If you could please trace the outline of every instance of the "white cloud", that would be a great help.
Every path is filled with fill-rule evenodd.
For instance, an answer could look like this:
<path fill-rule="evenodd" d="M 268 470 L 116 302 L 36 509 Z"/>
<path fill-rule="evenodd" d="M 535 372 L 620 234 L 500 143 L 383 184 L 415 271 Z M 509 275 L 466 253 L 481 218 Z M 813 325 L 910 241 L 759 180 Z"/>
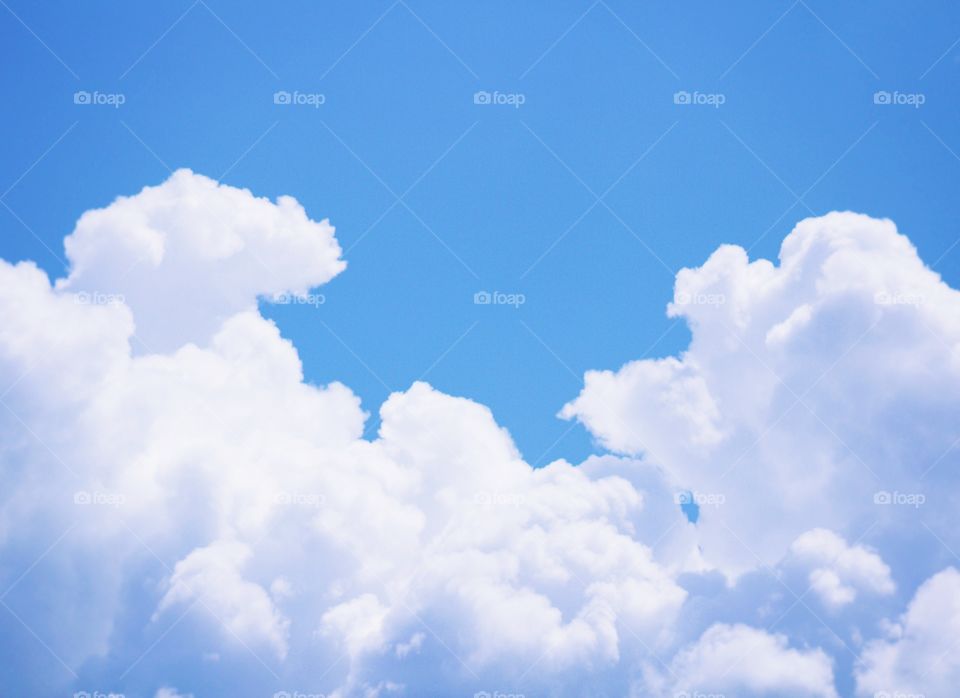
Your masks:
<path fill-rule="evenodd" d="M 154 618 L 172 606 L 199 604 L 221 622 L 230 635 L 242 642 L 253 644 L 266 643 L 282 659 L 287 653 L 287 632 L 290 621 L 279 613 L 262 587 L 243 578 L 242 569 L 250 559 L 252 552 L 249 546 L 235 541 L 217 541 L 205 547 L 196 549 L 177 564 Z"/>
<path fill-rule="evenodd" d="M 374 594 L 365 594 L 329 609 L 322 616 L 322 629 L 333 633 L 342 638 L 351 656 L 361 656 L 364 652 L 380 650 L 385 643 L 384 628 L 384 621 L 389 611 Z"/>
<path fill-rule="evenodd" d="M 814 529 L 803 534 L 791 544 L 791 563 L 799 565 L 809 570 L 808 577 L 811 586 L 825 604 L 834 608 L 844 606 L 856 600 L 858 590 L 880 595 L 891 595 L 895 589 L 890 569 L 877 553 L 862 545 L 849 545 L 840 535 L 825 529 Z"/>
<path fill-rule="evenodd" d="M 960 680 L 960 656 L 957 652 L 957 643 L 960 636 L 960 572 L 953 568 L 948 568 L 931 577 L 918 590 L 898 624 L 888 626 L 889 639 L 880 639 L 869 643 L 862 653 L 856 672 L 858 694 L 863 696 L 886 695 L 907 695 L 940 696 L 953 695 Z"/>
<path fill-rule="evenodd" d="M 49 608 L 33 607 L 28 620 L 73 667 L 99 654 L 123 664 L 111 637 L 132 616 L 123 603 L 133 570 L 153 567 L 159 579 L 148 595 L 153 627 L 137 631 L 159 633 L 186 613 L 189 619 L 171 630 L 206 628 L 223 646 L 196 637 L 196 656 L 253 651 L 266 667 L 310 650 L 349 658 L 326 677 L 327 689 L 386 691 L 411 657 L 452 664 L 463 682 L 485 672 L 517 679 L 533 666 L 547 679 L 582 666 L 613 668 L 622 657 L 671 639 L 670 625 L 686 595 L 636 535 L 634 523 L 643 506 L 642 494 L 623 477 L 591 475 L 561 460 L 536 471 L 523 461 L 509 435 L 482 404 L 440 393 L 421 382 L 393 395 L 383 404 L 378 438 L 361 439 L 366 416 L 353 392 L 337 383 L 321 388 L 304 383 L 298 353 L 253 306 L 257 294 L 304 289 L 340 270 L 330 227 L 310 222 L 290 199 L 275 204 L 183 171 L 170 181 L 81 218 L 69 245 L 74 268 L 68 281 L 53 286 L 34 265 L 0 263 L 0 309 L 6 321 L 0 337 L 0 379 L 12 387 L 4 399 L 17 414 L 0 415 L 8 494 L 1 513 L 7 544 L 36 548 L 71 530 L 44 562 L 81 567 L 97 580 L 73 583 L 70 575 L 37 578 L 40 591 L 53 599 Z M 107 305 L 76 302 L 81 288 L 113 295 Z M 86 609 L 81 632 L 60 627 L 76 605 Z M 149 331 L 159 354 L 140 351 L 131 335 Z M 92 493 L 89 503 L 74 505 L 74 492 Z M 278 275 L 262 273 L 257 258 L 262 256 Z M 145 267 L 125 273 L 142 253 Z M 182 306 L 192 313 L 181 326 L 177 320 Z"/>
<path fill-rule="evenodd" d="M 750 262 L 742 247 L 723 245 L 700 267 L 679 272 L 669 315 L 687 320 L 693 335 L 689 348 L 678 357 L 632 361 L 617 371 L 588 371 L 582 393 L 562 409 L 561 416 L 580 420 L 603 445 L 617 452 L 638 455 L 665 471 L 676 489 L 723 495 L 724 506 L 702 507 L 698 530 L 705 560 L 735 575 L 762 562 L 773 565 L 793 539 L 815 526 L 847 533 L 873 518 L 902 519 L 917 513 L 904 506 L 878 507 L 873 496 L 880 490 L 916 493 L 941 484 L 950 471 L 942 457 L 956 438 L 955 416 L 960 408 L 960 294 L 925 267 L 907 238 L 897 232 L 892 222 L 851 213 L 835 213 L 801 221 L 783 242 L 778 266 L 762 259 Z M 819 575 L 819 588 L 841 600 L 844 594 L 830 575 Z"/>
<path fill-rule="evenodd" d="M 891 224 L 845 214 L 805 222 L 786 240 L 779 269 L 728 246 L 677 280 L 679 300 L 710 302 L 673 307 L 694 326 L 692 348 L 679 358 L 630 364 L 618 373 L 591 373 L 583 394 L 563 414 L 581 419 L 611 448 L 644 458 L 594 457 L 578 468 L 562 460 L 533 470 L 486 406 L 416 383 L 386 399 L 376 439 L 362 438 L 366 418 L 357 396 L 341 384 L 306 384 L 297 351 L 255 308 L 258 296 L 306 291 L 343 269 L 331 226 L 311 221 L 291 198 L 274 203 L 182 170 L 165 183 L 85 215 L 68 241 L 71 276 L 53 285 L 34 264 L 0 264 L 0 381 L 9 410 L 0 411 L 0 453 L 5 489 L 0 518 L 7 585 L 49 548 L 31 575 L 29 591 L 45 601 L 30 605 L 13 590 L 8 600 L 69 667 L 122 674 L 136 658 L 145 680 L 165 674 L 164 642 L 195 658 L 205 672 L 238 665 L 237 656 L 272 678 L 333 695 L 501 691 L 520 685 L 550 696 L 598 690 L 624 695 L 637 682 L 676 687 L 833 696 L 832 667 L 824 652 L 741 624 L 714 624 L 700 637 L 679 619 L 690 596 L 677 576 L 686 570 L 746 570 L 765 558 L 779 562 L 787 550 L 827 603 L 841 606 L 860 594 L 890 595 L 890 570 L 876 552 L 820 528 L 844 532 L 862 507 L 863 467 L 837 439 L 848 442 L 886 476 L 913 467 L 940 444 L 956 402 L 958 317 L 956 296 L 925 269 Z M 677 487 L 727 496 L 701 507 L 701 523 L 689 525 L 670 496 Z M 817 419 L 800 408 L 767 436 L 766 427 L 790 409 L 793 396 L 763 364 L 806 395 Z M 925 295 L 920 307 L 874 302 L 879 287 Z M 816 379 L 843 355 L 853 361 L 836 380 Z M 680 679 L 647 667 L 651 651 L 666 658 Z M 930 436 L 918 450 L 906 448 L 921 421 Z M 765 661 L 734 665 L 739 651 L 754 648 Z M 175 674 L 162 682 L 199 692 Z M 729 465 L 739 470 L 734 481 L 721 476 Z"/>
<path fill-rule="evenodd" d="M 183 168 L 159 186 L 147 187 L 133 197 L 120 197 L 105 208 L 85 212 L 64 244 L 71 267 L 69 276 L 58 284 L 59 289 L 79 293 L 92 302 L 120 297 L 134 312 L 137 324 L 135 352 L 171 351 L 187 341 L 205 342 L 224 320 L 239 311 L 253 308 L 259 296 L 306 292 L 309 287 L 325 283 L 346 267 L 328 221 L 310 221 L 301 205 L 290 196 L 280 196 L 274 204 L 245 190 L 223 185 Z"/>
<path fill-rule="evenodd" d="M 790 648 L 786 637 L 743 625 L 714 624 L 696 642 L 680 650 L 666 669 L 651 669 L 648 679 L 650 692 L 656 695 L 691 696 L 704 695 L 769 696 L 833 698 L 837 697 L 831 660 L 821 649 L 806 650 Z"/>

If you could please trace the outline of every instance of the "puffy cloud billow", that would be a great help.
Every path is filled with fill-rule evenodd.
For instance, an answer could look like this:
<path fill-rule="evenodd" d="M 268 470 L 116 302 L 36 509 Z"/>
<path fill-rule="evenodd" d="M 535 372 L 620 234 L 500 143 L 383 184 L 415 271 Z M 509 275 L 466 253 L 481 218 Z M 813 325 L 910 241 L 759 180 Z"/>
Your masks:
<path fill-rule="evenodd" d="M 698 527 L 707 562 L 732 574 L 779 560 L 794 539 L 815 527 L 860 535 L 880 518 L 879 528 L 905 516 L 916 524 L 916 500 L 932 515 L 956 510 L 955 454 L 960 408 L 960 295 L 923 264 L 910 242 L 890 222 L 852 213 L 833 213 L 803 221 L 783 240 L 779 266 L 763 259 L 750 262 L 742 247 L 723 245 L 700 267 L 679 272 L 669 315 L 686 319 L 693 334 L 689 348 L 678 357 L 632 361 L 616 371 L 588 371 L 582 393 L 562 409 L 561 416 L 581 421 L 607 449 L 641 458 L 661 468 L 674 487 L 724 504 L 700 507 Z M 949 546 L 960 542 L 954 533 Z"/>
<path fill-rule="evenodd" d="M 918 548 L 897 532 L 930 530 L 949 548 L 957 539 L 945 524 L 958 502 L 952 481 L 960 390 L 960 296 L 931 272 L 890 222 L 842 213 L 803 221 L 784 243 L 779 265 L 749 260 L 742 248 L 722 247 L 700 268 L 681 271 L 670 313 L 687 319 L 694 338 L 682 356 L 629 363 L 617 372 L 590 372 L 583 391 L 561 414 L 581 421 L 612 454 L 532 468 L 487 407 L 418 382 L 386 399 L 375 439 L 362 436 L 369 416 L 348 386 L 306 383 L 296 349 L 257 308 L 279 294 L 307 292 L 345 270 L 331 225 L 313 221 L 290 196 L 270 201 L 181 169 L 164 183 L 84 214 L 64 243 L 71 266 L 67 277 L 53 281 L 32 263 L 0 263 L 0 462 L 4 485 L 0 500 L 0 672 L 11 694 L 121 693 L 126 696 L 305 695 L 626 695 L 831 696 L 882 691 L 937 691 L 956 682 L 955 619 L 934 609 L 958 595 L 940 548 Z"/>

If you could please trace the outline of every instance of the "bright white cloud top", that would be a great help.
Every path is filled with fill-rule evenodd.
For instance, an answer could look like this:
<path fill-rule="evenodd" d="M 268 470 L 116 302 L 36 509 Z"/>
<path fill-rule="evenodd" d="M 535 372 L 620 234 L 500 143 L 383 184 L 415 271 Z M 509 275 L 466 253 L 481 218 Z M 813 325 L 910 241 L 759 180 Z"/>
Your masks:
<path fill-rule="evenodd" d="M 72 271 L 54 284 L 33 263 L 0 264 L 3 504 L 0 523 L 11 614 L 45 642 L 43 660 L 57 667 L 28 680 L 34 692 L 124 689 L 128 695 L 198 695 L 203 677 L 222 672 L 268 696 L 281 691 L 347 696 L 501 693 L 552 695 L 694 694 L 836 696 L 839 691 L 919 691 L 934 695 L 957 682 L 956 615 L 957 575 L 936 552 L 907 572 L 896 568 L 906 541 L 890 532 L 934 527 L 947 548 L 960 543 L 941 526 L 957 505 L 950 452 L 960 410 L 960 296 L 926 267 L 892 223 L 844 212 L 802 222 L 784 242 L 779 267 L 724 246 L 700 268 L 681 271 L 670 312 L 688 320 L 694 339 L 682 357 L 629 363 L 617 372 L 593 372 L 562 415 L 582 421 L 606 448 L 621 454 L 532 469 L 486 407 L 419 382 L 382 404 L 377 438 L 362 438 L 367 416 L 349 387 L 305 384 L 297 351 L 257 309 L 257 298 L 308 291 L 345 269 L 331 225 L 310 220 L 298 202 L 286 196 L 274 203 L 181 169 L 163 184 L 83 215 L 66 243 Z M 673 500 L 686 491 L 700 508 L 694 525 Z M 15 598 L 45 599 L 15 609 Z M 920 567 L 933 577 L 917 590 Z"/>
<path fill-rule="evenodd" d="M 777 561 L 794 538 L 814 527 L 861 533 L 878 515 L 877 502 L 887 496 L 895 500 L 883 514 L 902 512 L 903 496 L 921 494 L 933 485 L 954 480 L 943 460 L 959 436 L 956 415 L 960 414 L 960 295 L 923 264 L 909 240 L 891 223 L 848 212 L 803 220 L 783 242 L 778 266 L 762 259 L 750 262 L 743 248 L 723 245 L 701 268 L 680 271 L 669 313 L 687 319 L 694 337 L 682 357 L 630 362 L 617 371 L 589 371 L 582 393 L 562 410 L 563 417 L 579 419 L 611 451 L 640 456 L 662 468 L 674 486 L 724 497 L 723 513 L 705 506 L 699 526 L 709 564 L 734 572 Z M 957 488 L 950 486 L 941 506 L 955 509 Z"/>

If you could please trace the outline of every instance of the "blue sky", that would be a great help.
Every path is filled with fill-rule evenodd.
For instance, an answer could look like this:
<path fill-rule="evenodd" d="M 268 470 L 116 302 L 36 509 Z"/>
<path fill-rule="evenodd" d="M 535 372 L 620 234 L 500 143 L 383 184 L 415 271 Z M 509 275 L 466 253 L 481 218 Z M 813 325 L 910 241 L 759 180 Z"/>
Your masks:
<path fill-rule="evenodd" d="M 960 271 L 955 184 L 960 161 L 955 33 L 960 10 L 946 1 L 920 11 L 895 1 L 865 8 L 824 3 L 586 3 L 287 3 L 266 10 L 247 3 L 40 5 L 10 2 L 0 27 L 8 61 L 1 80 L 10 98 L 3 112 L 5 190 L 0 253 L 7 259 L 33 259 L 55 275 L 63 271 L 62 239 L 81 212 L 165 179 L 170 168 L 186 167 L 266 196 L 293 194 L 313 217 L 331 219 L 351 269 L 324 289 L 325 305 L 269 310 L 301 352 L 309 381 L 343 380 L 362 396 L 367 411 L 426 372 L 435 386 L 488 404 L 530 461 L 582 457 L 594 450 L 584 431 L 554 418 L 587 368 L 615 368 L 630 359 L 674 353 L 689 340 L 685 326 L 665 318 L 674 269 L 699 265 L 720 243 L 736 243 L 774 260 L 783 237 L 802 216 L 849 209 L 894 219 L 948 282 Z M 525 294 L 521 308 L 473 306 L 473 293 L 483 290 Z M 322 107 L 274 105 L 276 90 L 325 95 Z M 124 94 L 122 107 L 73 104 L 77 90 Z M 925 95 L 922 107 L 873 104 L 877 90 Z M 473 104 L 477 90 L 523 94 L 523 106 Z M 721 107 L 673 104 L 678 90 L 724 95 Z"/>
<path fill-rule="evenodd" d="M 0 687 L 36 696 L 119 691 L 126 698 L 200 698 L 228 690 L 260 696 L 533 695 L 814 696 L 935 695 L 960 681 L 960 553 L 957 512 L 960 315 L 960 7 L 956 3 L 702 2 L 290 2 L 40 3 L 0 0 L 3 105 L 0 126 L 0 480 L 0 657 Z M 269 303 L 268 296 L 311 285 L 315 302 Z M 338 269 L 328 218 L 348 268 Z M 165 344 L 152 352 L 131 325 Z"/>

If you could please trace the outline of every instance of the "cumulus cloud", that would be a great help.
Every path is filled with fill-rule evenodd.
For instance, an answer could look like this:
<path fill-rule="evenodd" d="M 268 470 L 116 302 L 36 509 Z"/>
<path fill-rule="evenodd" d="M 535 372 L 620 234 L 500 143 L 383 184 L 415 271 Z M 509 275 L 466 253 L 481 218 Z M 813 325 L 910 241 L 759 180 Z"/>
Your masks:
<path fill-rule="evenodd" d="M 651 692 L 656 695 L 670 695 L 681 697 L 704 695 L 770 696 L 788 696 L 794 698 L 836 698 L 832 662 L 821 649 L 806 650 L 790 648 L 787 637 L 744 625 L 716 624 L 707 629 L 698 640 L 680 651 L 662 673 L 652 672 L 648 680 Z"/>
<path fill-rule="evenodd" d="M 888 626 L 889 638 L 875 640 L 867 646 L 860 659 L 856 672 L 858 694 L 863 696 L 912 695 L 929 696 L 952 695 L 960 681 L 960 659 L 956 651 L 957 640 L 960 635 L 960 573 L 954 568 L 948 568 L 931 577 L 919 588 L 899 622 Z"/>
<path fill-rule="evenodd" d="M 836 608 L 849 604 L 855 600 L 859 591 L 882 595 L 891 595 L 895 589 L 890 569 L 877 553 L 862 545 L 849 545 L 840 535 L 825 529 L 814 529 L 803 534 L 794 541 L 790 548 L 791 562 L 807 569 L 810 586 L 828 606 Z"/>
<path fill-rule="evenodd" d="M 106 661 L 131 682 L 153 658 L 110 642 L 119 632 L 142 651 L 168 630 L 167 642 L 194 646 L 196 655 L 252 653 L 270 686 L 300 661 L 312 668 L 290 673 L 322 682 L 322 692 L 387 691 L 426 680 L 410 672 L 405 659 L 419 656 L 448 669 L 447 680 L 469 686 L 487 676 L 519 680 L 534 666 L 549 678 L 587 666 L 608 671 L 626 656 L 670 639 L 670 624 L 687 595 L 636 536 L 635 519 L 644 497 L 625 477 L 593 476 L 563 461 L 532 470 L 488 408 L 417 383 L 383 403 L 378 438 L 362 439 L 366 415 L 348 387 L 307 385 L 296 351 L 254 307 L 257 295 L 306 289 L 340 270 L 330 226 L 311 222 L 290 198 L 271 203 L 182 170 L 165 183 L 83 217 L 68 242 L 73 268 L 67 280 L 53 284 L 33 264 L 0 264 L 0 310 L 8 321 L 0 338 L 0 363 L 11 411 L 2 416 L 6 497 L 2 511 L 7 549 L 23 549 L 26 568 L 37 540 L 57 541 L 43 563 L 83 572 L 38 576 L 32 589 L 57 601 L 31 608 L 29 623 L 74 673 Z M 82 632 L 54 632 L 73 607 L 82 607 Z M 175 312 L 194 292 L 203 296 L 182 325 Z M 139 351 L 135 334 L 150 333 L 152 352 Z M 80 289 L 103 294 L 109 303 L 87 302 Z M 143 254 L 145 269 L 124 273 Z M 148 609 L 126 605 L 132 594 Z"/>
<path fill-rule="evenodd" d="M 760 563 L 773 564 L 794 538 L 814 527 L 845 532 L 868 525 L 872 518 L 893 519 L 911 514 L 906 507 L 880 507 L 883 492 L 919 494 L 948 481 L 956 461 L 948 452 L 958 435 L 954 416 L 960 408 L 960 295 L 923 264 L 910 242 L 890 222 L 852 213 L 835 213 L 801 221 L 782 243 L 778 266 L 762 259 L 751 261 L 740 246 L 723 245 L 699 268 L 680 270 L 668 315 L 685 319 L 693 332 L 690 347 L 679 356 L 629 362 L 618 370 L 588 371 L 582 393 L 562 409 L 561 416 L 581 421 L 603 446 L 620 453 L 639 456 L 663 469 L 678 490 L 722 496 L 724 506 L 700 507 L 699 532 L 706 560 L 734 575 Z M 835 579 L 825 574 L 818 585 L 842 595 Z M 945 512 L 956 504 L 954 493 L 941 504 Z"/>
<path fill-rule="evenodd" d="M 154 618 L 170 607 L 185 603 L 198 603 L 211 612 L 232 636 L 252 644 L 264 643 L 271 647 L 281 659 L 286 655 L 289 620 L 280 615 L 265 590 L 256 584 L 245 580 L 241 569 L 251 556 L 250 547 L 240 542 L 220 540 L 204 548 L 197 548 L 177 564 Z"/>
<path fill-rule="evenodd" d="M 136 694 L 205 691 L 353 695 L 515 693 L 554 695 L 626 695 L 632 690 L 725 690 L 738 695 L 835 695 L 832 662 L 818 646 L 719 617 L 690 576 L 749 570 L 769 559 L 800 570 L 830 607 L 850 607 L 854 598 L 895 594 L 890 568 L 871 547 L 848 543 L 870 469 L 890 479 L 891 490 L 942 445 L 957 397 L 957 294 L 942 284 L 889 223 L 843 213 L 805 222 L 785 241 L 780 266 L 747 261 L 742 249 L 722 248 L 700 269 L 681 272 L 672 311 L 690 321 L 694 341 L 684 355 L 588 375 L 584 391 L 563 413 L 583 421 L 607 447 L 630 457 L 597 456 L 576 467 L 562 459 L 534 470 L 487 407 L 418 382 L 383 402 L 376 438 L 363 438 L 367 415 L 349 387 L 306 383 L 297 350 L 257 309 L 257 300 L 282 293 L 306 293 L 344 269 L 332 230 L 286 196 L 273 202 L 181 170 L 164 183 L 83 215 L 67 242 L 70 274 L 54 283 L 32 263 L 0 264 L 0 379 L 6 390 L 0 415 L 0 543 L 4 549 L 2 637 L 19 638 L 25 627 L 44 643 L 14 687 L 36 695 L 95 685 Z M 672 496 L 682 488 L 701 508 L 698 524 L 689 523 Z M 920 448 L 906 448 L 921 424 L 928 435 Z M 887 301 L 905 294 L 923 295 L 921 305 Z M 744 651 L 764 661 L 738 661 Z M 8 638 L 5 653 L 21 651 Z"/>
<path fill-rule="evenodd" d="M 174 349 L 188 341 L 205 342 L 224 320 L 242 310 L 254 307 L 259 296 L 273 297 L 285 293 L 303 294 L 311 287 L 325 283 L 345 268 L 332 226 L 326 221 L 312 222 L 296 199 L 283 195 L 275 202 L 253 196 L 250 191 L 223 185 L 182 168 L 160 186 L 146 187 L 134 196 L 119 198 L 106 207 L 85 212 L 64 244 L 71 273 L 57 283 L 60 290 L 75 292 L 92 302 L 120 298 L 132 309 L 136 324 L 136 351 L 160 352 Z"/>

